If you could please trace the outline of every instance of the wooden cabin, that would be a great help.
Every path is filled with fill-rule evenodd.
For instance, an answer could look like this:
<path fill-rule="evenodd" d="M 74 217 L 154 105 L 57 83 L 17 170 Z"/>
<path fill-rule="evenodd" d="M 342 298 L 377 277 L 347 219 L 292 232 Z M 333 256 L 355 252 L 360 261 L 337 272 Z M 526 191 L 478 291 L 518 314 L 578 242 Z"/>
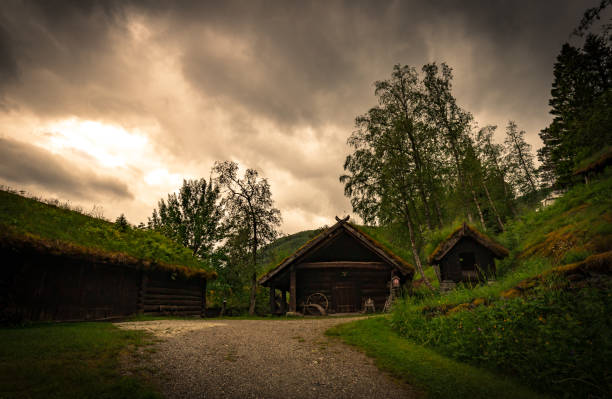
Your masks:
<path fill-rule="evenodd" d="M 188 268 L 184 266 L 161 264 L 117 253 L 104 252 L 57 241 L 45 240 L 40 238 L 5 234 L 0 233 L 0 257 L 3 263 L 3 272 L 0 278 L 0 322 L 106 320 L 138 314 L 158 315 L 206 316 L 206 279 L 216 278 L 216 273 L 208 270 Z"/>
<path fill-rule="evenodd" d="M 453 288 L 457 282 L 484 282 L 495 278 L 495 258 L 500 259 L 508 256 L 508 250 L 468 225 L 465 223 L 457 229 L 444 241 L 440 243 L 428 259 L 430 265 L 434 267 L 440 283 L 441 290 L 447 290 Z"/>
<path fill-rule="evenodd" d="M 270 309 L 273 314 L 286 312 L 286 295 L 290 292 L 289 312 L 302 312 L 308 308 L 308 304 L 315 304 L 319 313 L 347 313 L 363 311 L 367 299 L 369 307 L 373 304 L 376 311 L 382 311 L 389 296 L 392 282 L 397 286 L 410 283 L 414 274 L 414 267 L 393 254 L 357 227 L 348 223 L 348 217 L 344 219 L 335 218 L 338 222 L 312 239 L 259 280 L 259 284 L 270 288 Z M 281 293 L 279 302 L 277 298 L 277 289 Z"/>

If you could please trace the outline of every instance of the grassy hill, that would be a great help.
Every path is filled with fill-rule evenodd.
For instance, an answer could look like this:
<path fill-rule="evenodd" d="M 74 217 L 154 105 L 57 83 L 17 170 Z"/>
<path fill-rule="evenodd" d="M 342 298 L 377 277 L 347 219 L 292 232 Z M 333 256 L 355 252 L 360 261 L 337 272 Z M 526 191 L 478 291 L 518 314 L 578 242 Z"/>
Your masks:
<path fill-rule="evenodd" d="M 115 224 L 102 219 L 91 217 L 69 209 L 48 204 L 7 191 L 0 191 L 0 242 L 26 243 L 49 250 L 62 251 L 83 254 L 89 256 L 125 260 L 152 262 L 158 266 L 174 268 L 189 273 L 190 270 L 210 277 L 214 275 L 213 271 L 209 270 L 203 262 L 193 256 L 192 251 L 155 232 L 132 228 L 120 229 Z"/>
<path fill-rule="evenodd" d="M 307 242 L 312 239 L 324 230 L 325 226 L 321 228 L 312 230 L 306 230 L 282 237 L 265 247 L 262 252 L 259 268 L 262 275 L 273 269 L 275 267 L 284 259 L 293 253 Z"/>
<path fill-rule="evenodd" d="M 373 319 L 339 327 L 330 333 L 363 348 L 384 367 L 399 377 L 422 387 L 433 397 L 496 397 L 508 389 L 506 382 L 528 385 L 532 390 L 558 397 L 612 397 L 612 374 L 607 367 L 612 350 L 612 319 L 608 316 L 612 305 L 612 172 L 609 167 L 605 174 L 587 185 L 578 184 L 548 208 L 530 210 L 507 224 L 507 231 L 494 238 L 510 250 L 510 256 L 498 264 L 498 279 L 495 284 L 472 287 L 462 286 L 448 294 L 433 293 L 422 287 L 396 304 L 390 318 Z M 437 241 L 455 226 L 448 226 L 443 231 L 430 233 L 435 239 L 425 245 L 424 257 L 430 254 Z M 470 380 L 463 377 L 467 367 L 472 369 Z M 395 342 L 394 348 L 386 347 L 381 341 Z M 497 385 L 490 377 L 503 382 Z"/>

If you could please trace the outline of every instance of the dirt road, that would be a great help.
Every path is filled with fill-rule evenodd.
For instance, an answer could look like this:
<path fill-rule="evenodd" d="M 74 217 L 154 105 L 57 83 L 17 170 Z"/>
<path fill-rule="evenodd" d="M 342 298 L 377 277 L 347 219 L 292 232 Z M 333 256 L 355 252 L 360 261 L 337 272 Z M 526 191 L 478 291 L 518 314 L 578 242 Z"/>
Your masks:
<path fill-rule="evenodd" d="M 371 359 L 336 340 L 324 336 L 324 331 L 332 326 L 352 320 L 344 318 L 325 318 L 321 319 L 281 320 L 176 320 L 118 323 L 121 328 L 146 329 L 163 339 L 156 348 L 149 361 L 157 373 L 162 392 L 169 398 L 391 398 L 410 398 L 418 396 L 409 386 L 395 381 L 375 367 Z"/>

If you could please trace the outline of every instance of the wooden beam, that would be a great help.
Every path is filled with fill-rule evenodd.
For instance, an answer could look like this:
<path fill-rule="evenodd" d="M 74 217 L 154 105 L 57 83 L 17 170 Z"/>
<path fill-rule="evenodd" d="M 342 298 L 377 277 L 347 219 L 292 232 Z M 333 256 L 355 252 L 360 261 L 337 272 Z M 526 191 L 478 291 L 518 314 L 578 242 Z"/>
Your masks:
<path fill-rule="evenodd" d="M 287 310 L 286 307 L 286 295 L 287 291 L 283 289 L 282 291 L 281 289 L 281 299 L 280 310 L 282 314 L 285 314 Z"/>
<path fill-rule="evenodd" d="M 138 296 L 138 313 L 143 315 L 144 311 L 144 307 L 145 299 L 147 294 L 148 276 L 147 272 L 145 271 L 141 271 L 141 278 Z"/>
<path fill-rule="evenodd" d="M 203 277 L 202 282 L 202 287 L 201 308 L 201 313 L 200 315 L 202 318 L 206 317 L 206 311 L 207 305 L 206 301 L 207 285 L 207 279 Z"/>
<path fill-rule="evenodd" d="M 290 312 L 296 312 L 297 307 L 296 298 L 296 271 L 295 267 L 291 266 L 290 277 Z"/>
<path fill-rule="evenodd" d="M 388 270 L 394 267 L 381 262 L 355 262 L 339 261 L 337 262 L 306 262 L 295 265 L 299 269 L 310 269 L 333 268 L 349 268 L 358 269 L 381 270 Z"/>
<path fill-rule="evenodd" d="M 269 300 L 270 312 L 273 316 L 276 312 L 275 293 L 276 290 L 274 285 L 271 285 L 269 288 Z"/>

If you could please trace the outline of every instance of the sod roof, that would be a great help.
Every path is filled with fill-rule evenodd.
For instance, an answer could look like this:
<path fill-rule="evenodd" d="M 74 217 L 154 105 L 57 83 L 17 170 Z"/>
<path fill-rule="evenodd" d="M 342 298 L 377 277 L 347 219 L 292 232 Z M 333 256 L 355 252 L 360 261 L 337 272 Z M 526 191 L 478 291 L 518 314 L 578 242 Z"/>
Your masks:
<path fill-rule="evenodd" d="M 471 238 L 481 245 L 490 250 L 496 258 L 503 258 L 509 255 L 508 250 L 485 235 L 481 233 L 474 228 L 468 225 L 464 222 L 461 226 L 452 232 L 445 240 L 440 243 L 428 258 L 428 262 L 431 264 L 438 264 L 446 255 L 462 238 L 467 237 Z"/>
<path fill-rule="evenodd" d="M 119 229 L 113 223 L 62 207 L 49 204 L 11 192 L 0 190 L 0 248 L 19 252 L 68 257 L 85 261 L 107 263 L 134 268 L 166 270 L 187 277 L 198 276 L 208 278 L 216 278 L 216 272 L 207 267 L 204 262 L 194 256 L 192 251 L 155 232 L 133 228 Z"/>
<path fill-rule="evenodd" d="M 348 222 L 348 217 L 344 219 L 337 218 L 337 223 L 322 232 L 307 242 L 293 253 L 282 261 L 274 268 L 268 272 L 259 279 L 259 284 L 265 285 L 271 279 L 280 272 L 286 268 L 302 259 L 312 251 L 316 250 L 317 245 L 339 229 L 344 229 L 350 235 L 358 240 L 365 246 L 377 254 L 389 264 L 396 268 L 402 275 L 412 276 L 416 270 L 413 266 L 396 255 L 357 226 Z"/>

